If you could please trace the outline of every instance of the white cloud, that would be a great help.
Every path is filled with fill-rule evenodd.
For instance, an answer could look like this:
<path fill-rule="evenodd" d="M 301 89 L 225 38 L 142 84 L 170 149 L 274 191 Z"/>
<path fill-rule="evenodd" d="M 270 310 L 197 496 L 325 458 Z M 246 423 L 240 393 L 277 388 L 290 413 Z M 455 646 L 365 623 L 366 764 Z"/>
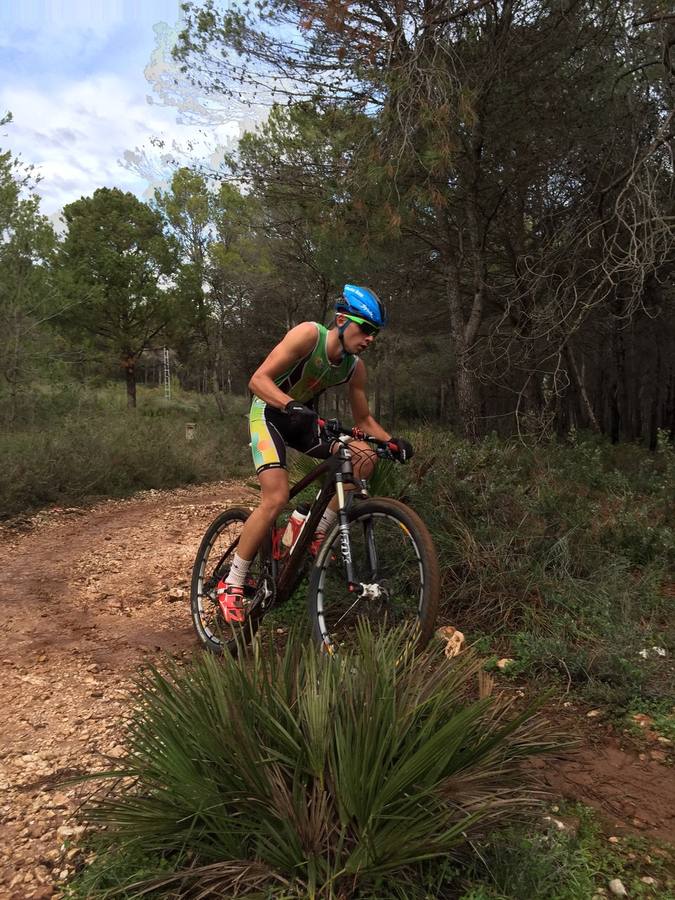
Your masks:
<path fill-rule="evenodd" d="M 153 20 L 175 18 L 178 7 L 178 0 L 124 0 L 3 0 L 0 4 L 0 24 L 23 30 L 40 29 L 50 33 L 70 31 L 74 29 L 86 29 L 95 34 L 105 34 L 125 23 L 145 23 L 149 18 Z"/>
<path fill-rule="evenodd" d="M 152 136 L 164 140 L 164 149 L 147 150 L 156 167 L 155 178 L 167 165 L 161 158 L 176 154 L 180 147 L 192 142 L 194 156 L 208 155 L 216 142 L 224 144 L 240 135 L 237 122 L 224 123 L 214 131 L 213 138 L 194 126 L 176 124 L 172 111 L 147 103 L 145 96 L 135 85 L 115 75 L 97 75 L 87 80 L 35 87 L 0 87 L 0 109 L 12 110 L 14 122 L 5 129 L 6 136 L 2 143 L 23 158 L 24 162 L 34 164 L 42 179 L 38 189 L 43 198 L 42 210 L 49 215 L 64 205 L 103 186 L 114 186 L 141 194 L 146 189 L 148 172 L 134 171 L 129 162 L 129 150 L 147 147 Z"/>
<path fill-rule="evenodd" d="M 0 0 L 0 116 L 8 109 L 15 120 L 0 131 L 0 147 L 21 155 L 24 163 L 34 164 L 42 179 L 38 187 L 44 213 L 52 217 L 64 205 L 103 186 L 116 186 L 142 196 L 150 193 L 153 185 L 166 179 L 176 158 L 184 164 L 204 159 L 216 165 L 225 148 L 242 134 L 238 112 L 216 103 L 212 116 L 199 122 L 186 116 L 182 104 L 190 93 L 183 87 L 177 96 L 163 96 L 154 77 L 158 66 L 167 83 L 173 85 L 177 68 L 169 53 L 178 29 L 157 20 L 174 21 L 179 17 L 179 0 L 71 0 L 9 0 Z M 198 107 L 212 103 L 194 94 L 190 100 Z"/>

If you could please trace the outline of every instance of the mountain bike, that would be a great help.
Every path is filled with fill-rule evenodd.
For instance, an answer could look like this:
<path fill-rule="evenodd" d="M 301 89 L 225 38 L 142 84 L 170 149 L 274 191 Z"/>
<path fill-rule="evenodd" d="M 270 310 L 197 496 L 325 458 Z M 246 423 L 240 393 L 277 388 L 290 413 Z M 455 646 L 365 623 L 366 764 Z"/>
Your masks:
<path fill-rule="evenodd" d="M 426 645 L 433 632 L 438 605 L 440 582 L 437 555 L 429 531 L 414 510 L 396 499 L 369 496 L 367 481 L 354 478 L 351 440 L 367 441 L 379 459 L 394 460 L 395 446 L 368 436 L 357 428 L 347 429 L 336 420 L 318 420 L 322 439 L 334 442 L 335 453 L 291 487 L 289 500 L 293 500 L 314 482 L 322 482 L 299 533 L 289 550 L 280 541 L 284 530 L 275 521 L 251 565 L 245 586 L 246 621 L 241 625 L 226 624 L 218 604 L 218 592 L 222 587 L 243 525 L 250 513 L 247 508 L 228 508 L 210 524 L 201 542 L 193 568 L 191 587 L 191 615 L 201 645 L 213 652 L 236 651 L 241 642 L 252 639 L 266 613 L 289 600 L 309 571 L 308 610 L 314 636 L 329 654 L 348 643 L 360 618 L 366 618 L 377 628 L 409 624 L 419 646 Z M 315 532 L 328 503 L 336 493 L 338 498 L 338 518 L 313 557 L 309 552 Z"/>

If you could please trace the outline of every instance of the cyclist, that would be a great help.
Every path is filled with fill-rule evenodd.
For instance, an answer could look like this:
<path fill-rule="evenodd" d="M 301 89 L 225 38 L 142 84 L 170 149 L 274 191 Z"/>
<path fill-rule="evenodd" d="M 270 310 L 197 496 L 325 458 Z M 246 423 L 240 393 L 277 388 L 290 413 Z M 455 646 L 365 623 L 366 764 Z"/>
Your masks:
<path fill-rule="evenodd" d="M 407 440 L 390 436 L 371 415 L 366 394 L 366 368 L 359 355 L 369 347 L 387 320 L 384 306 L 374 292 L 364 287 L 347 284 L 336 304 L 334 326 L 329 329 L 319 323 L 306 321 L 292 328 L 258 368 L 249 381 L 249 389 L 254 393 L 249 420 L 253 459 L 261 489 L 261 502 L 245 523 L 219 601 L 225 621 L 239 624 L 245 620 L 244 585 L 250 564 L 271 525 L 288 502 L 289 484 L 286 463 L 286 445 L 317 458 L 327 458 L 337 447 L 336 442 L 321 442 L 315 403 L 327 387 L 348 383 L 350 403 L 355 425 L 372 437 L 396 444 L 395 454 L 403 462 L 413 456 L 413 448 Z M 372 472 L 377 457 L 365 442 L 352 441 L 355 478 L 367 478 Z M 319 525 L 311 548 L 314 553 L 337 518 L 337 497 L 333 497 Z"/>

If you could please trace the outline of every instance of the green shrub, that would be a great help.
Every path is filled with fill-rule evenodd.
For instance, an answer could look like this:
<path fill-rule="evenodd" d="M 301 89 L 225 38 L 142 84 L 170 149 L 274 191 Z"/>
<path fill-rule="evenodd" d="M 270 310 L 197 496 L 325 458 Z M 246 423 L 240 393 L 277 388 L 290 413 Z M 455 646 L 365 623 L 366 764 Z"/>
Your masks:
<path fill-rule="evenodd" d="M 138 895 L 135 890 L 127 891 L 122 885 L 149 878 L 156 878 L 160 872 L 171 872 L 171 865 L 156 853 L 148 854 L 141 851 L 138 847 L 131 845 L 115 848 L 93 836 L 87 849 L 88 863 L 82 867 L 76 878 L 66 888 L 63 895 L 70 900 L 87 900 L 94 896 L 102 897 L 112 895 L 122 900 Z M 153 893 L 146 895 L 152 897 Z"/>
<path fill-rule="evenodd" d="M 129 846 L 144 859 L 153 854 L 174 870 L 173 876 L 142 882 L 161 890 L 159 896 L 187 896 L 190 890 L 225 897 L 235 886 L 269 890 L 267 896 L 329 897 L 386 896 L 383 885 L 402 879 L 418 880 L 428 859 L 444 860 L 468 840 L 506 822 L 533 802 L 519 761 L 551 746 L 542 739 L 542 727 L 529 710 L 515 717 L 499 699 L 476 697 L 478 662 L 470 653 L 449 662 L 438 647 L 415 656 L 399 632 L 377 637 L 364 628 L 358 636 L 358 652 L 335 658 L 322 656 L 303 639 L 292 635 L 281 658 L 259 649 L 240 664 L 231 658 L 203 658 L 186 669 L 150 670 L 141 682 L 137 707 L 118 769 L 110 773 L 111 791 L 86 810 L 90 823 L 106 826 L 100 837 L 111 849 Z"/>
<path fill-rule="evenodd" d="M 597 438 L 575 438 L 575 444 L 528 447 L 491 438 L 474 445 L 428 429 L 413 436 L 417 452 L 408 471 L 408 493 L 413 505 L 430 526 L 439 551 L 443 578 L 442 617 L 470 635 L 491 638 L 486 651 L 517 658 L 511 673 L 559 675 L 586 691 L 589 698 L 602 695 L 623 707 L 634 697 L 664 694 L 674 689 L 673 676 L 659 660 L 641 661 L 638 650 L 658 642 L 671 654 L 675 649 L 675 630 L 667 589 L 675 563 L 675 528 L 672 501 L 675 490 L 675 452 L 662 440 L 655 455 L 633 445 L 614 446 Z"/>
<path fill-rule="evenodd" d="M 441 618 L 459 627 L 473 640 L 479 636 L 488 641 L 483 652 L 517 658 L 509 674 L 551 675 L 579 688 L 591 700 L 625 708 L 633 698 L 665 696 L 675 690 L 673 674 L 659 659 L 640 660 L 639 649 L 657 643 L 675 652 L 675 625 L 667 596 L 675 562 L 675 525 L 672 502 L 675 491 L 675 451 L 662 439 L 655 455 L 633 445 L 614 446 L 600 439 L 575 436 L 573 444 L 530 447 L 489 438 L 475 445 L 455 439 L 451 434 L 426 428 L 411 436 L 417 452 L 410 466 L 378 470 L 382 483 L 372 482 L 372 492 L 406 496 L 430 527 L 439 553 L 443 583 Z"/>
<path fill-rule="evenodd" d="M 97 496 L 124 496 L 141 489 L 164 488 L 224 478 L 249 469 L 248 440 L 242 401 L 237 400 L 224 421 L 205 408 L 197 416 L 192 408 L 153 406 L 159 399 L 152 395 L 135 410 L 113 405 L 103 390 L 90 397 L 84 389 L 78 396 L 85 399 L 79 412 L 74 410 L 55 419 L 47 418 L 42 427 L 3 432 L 0 438 L 0 456 L 4 460 L 0 472 L 0 517 L 5 517 L 50 504 L 72 505 Z M 197 432 L 193 441 L 186 441 L 185 421 L 196 421 Z M 158 415 L 146 415 L 154 410 Z"/>
<path fill-rule="evenodd" d="M 551 821 L 522 823 L 505 830 L 496 832 L 478 846 L 467 867 L 460 871 L 459 878 L 464 885 L 464 891 L 437 895 L 469 900 L 588 900 L 595 896 L 606 896 L 608 883 L 615 878 L 621 879 L 630 897 L 657 897 L 667 900 L 675 898 L 675 881 L 664 863 L 663 858 L 646 854 L 652 842 L 640 837 L 624 837 L 619 844 L 609 844 L 599 821 L 590 809 L 577 804 L 563 810 L 563 830 Z M 656 877 L 657 887 L 648 886 L 640 880 L 645 876 Z"/>

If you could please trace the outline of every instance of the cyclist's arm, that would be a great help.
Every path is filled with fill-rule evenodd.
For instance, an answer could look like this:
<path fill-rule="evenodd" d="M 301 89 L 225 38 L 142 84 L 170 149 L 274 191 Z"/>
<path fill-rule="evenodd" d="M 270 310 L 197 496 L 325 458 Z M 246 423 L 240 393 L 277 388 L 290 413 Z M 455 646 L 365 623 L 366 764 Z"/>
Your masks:
<path fill-rule="evenodd" d="M 349 382 L 349 394 L 351 407 L 355 425 L 367 434 L 379 440 L 388 441 L 391 436 L 379 424 L 370 413 L 366 389 L 367 381 L 365 365 L 362 360 L 358 360 L 353 374 Z"/>
<path fill-rule="evenodd" d="M 248 385 L 249 389 L 258 397 L 272 406 L 282 409 L 293 399 L 279 389 L 273 380 L 289 369 L 293 364 L 307 355 L 315 346 L 317 338 L 317 326 L 311 322 L 304 322 L 290 330 L 282 340 L 270 353 L 252 376 Z"/>

